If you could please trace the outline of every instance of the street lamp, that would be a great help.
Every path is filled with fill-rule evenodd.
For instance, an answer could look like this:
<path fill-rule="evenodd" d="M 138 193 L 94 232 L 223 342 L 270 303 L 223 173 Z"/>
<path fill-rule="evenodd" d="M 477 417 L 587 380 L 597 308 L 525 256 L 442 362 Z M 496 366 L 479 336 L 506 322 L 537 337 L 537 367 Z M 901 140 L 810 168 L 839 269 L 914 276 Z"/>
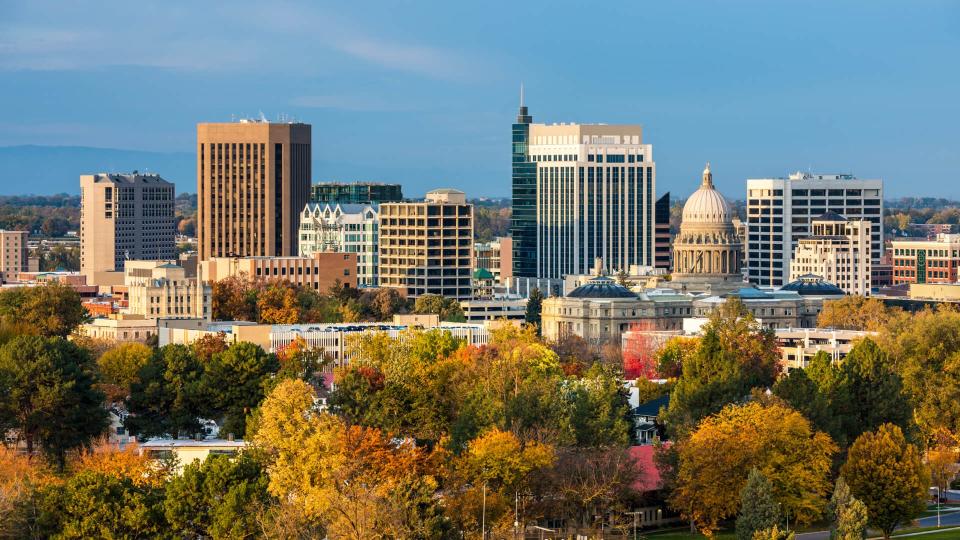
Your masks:
<path fill-rule="evenodd" d="M 625 513 L 633 516 L 633 539 L 636 540 L 637 536 L 638 516 L 641 513 L 638 511 L 625 512 Z"/>

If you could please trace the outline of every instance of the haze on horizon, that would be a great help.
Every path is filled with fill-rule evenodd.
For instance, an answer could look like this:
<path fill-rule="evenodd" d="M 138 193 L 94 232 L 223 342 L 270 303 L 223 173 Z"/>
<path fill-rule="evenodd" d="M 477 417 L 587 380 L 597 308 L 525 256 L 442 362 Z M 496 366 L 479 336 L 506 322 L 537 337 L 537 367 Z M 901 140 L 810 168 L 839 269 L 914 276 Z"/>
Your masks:
<path fill-rule="evenodd" d="M 711 161 L 719 189 L 732 198 L 743 198 L 747 177 L 783 176 L 796 170 L 852 173 L 862 178 L 884 178 L 886 197 L 921 196 L 960 198 L 960 152 L 956 151 L 960 87 L 960 2 L 782 2 L 754 1 L 663 3 L 610 2 L 588 6 L 577 2 L 392 2 L 336 3 L 239 1 L 226 4 L 175 2 L 0 2 L 0 98 L 7 105 L 0 121 L 0 146 L 36 145 L 117 148 L 182 155 L 195 152 L 195 123 L 264 114 L 274 120 L 281 113 L 313 125 L 314 180 L 374 180 L 403 183 L 406 195 L 415 196 L 435 187 L 458 187 L 472 197 L 510 195 L 510 125 L 516 113 L 520 82 L 526 86 L 526 101 L 536 122 L 641 123 L 657 164 L 658 190 L 684 197 L 696 188 L 704 162 Z M 42 176 L 1 170 L 3 192 L 45 192 Z M 195 178 L 187 171 L 174 175 L 153 167 L 184 191 L 195 191 Z M 78 170 L 63 183 L 76 186 L 80 174 L 98 171 Z M 43 171 L 44 163 L 31 163 L 28 168 Z"/>

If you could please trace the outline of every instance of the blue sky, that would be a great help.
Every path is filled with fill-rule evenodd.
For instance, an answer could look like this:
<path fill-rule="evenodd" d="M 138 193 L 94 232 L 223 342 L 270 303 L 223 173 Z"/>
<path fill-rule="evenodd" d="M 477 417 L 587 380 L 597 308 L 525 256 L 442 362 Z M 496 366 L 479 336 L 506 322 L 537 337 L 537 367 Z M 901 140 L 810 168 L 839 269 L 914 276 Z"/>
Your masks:
<path fill-rule="evenodd" d="M 168 2 L 0 1 L 0 145 L 76 145 L 170 152 L 193 152 L 197 121 L 229 121 L 233 115 L 289 115 L 313 125 L 315 179 L 369 179 L 403 183 L 409 196 L 442 186 L 459 187 L 472 196 L 509 196 L 509 136 L 522 80 L 535 121 L 642 123 L 658 167 L 658 190 L 685 195 L 697 186 L 704 161 L 710 161 L 719 187 L 728 195 L 742 198 L 745 178 L 785 174 L 802 169 L 884 178 L 888 196 L 922 195 L 960 198 L 960 1 L 845 1 L 499 2 Z M 177 178 L 182 192 L 196 180 Z"/>

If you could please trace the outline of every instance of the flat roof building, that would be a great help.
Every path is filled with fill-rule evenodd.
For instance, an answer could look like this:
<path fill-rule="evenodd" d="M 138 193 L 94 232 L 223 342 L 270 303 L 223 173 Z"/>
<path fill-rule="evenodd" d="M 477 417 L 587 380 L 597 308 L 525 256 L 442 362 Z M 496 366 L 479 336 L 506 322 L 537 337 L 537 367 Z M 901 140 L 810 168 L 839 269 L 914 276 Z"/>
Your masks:
<path fill-rule="evenodd" d="M 300 213 L 309 200 L 311 171 L 311 125 L 302 123 L 273 123 L 255 120 L 242 120 L 234 123 L 201 123 L 197 125 L 197 155 L 198 235 L 199 259 L 206 260 L 213 257 L 274 256 L 289 256 L 298 254 L 297 242 Z"/>
<path fill-rule="evenodd" d="M 377 204 L 385 202 L 399 202 L 403 200 L 402 188 L 401 184 L 389 184 L 377 182 L 351 182 L 347 183 L 335 182 L 322 182 L 311 185 L 311 191 L 310 202 L 318 204 Z"/>

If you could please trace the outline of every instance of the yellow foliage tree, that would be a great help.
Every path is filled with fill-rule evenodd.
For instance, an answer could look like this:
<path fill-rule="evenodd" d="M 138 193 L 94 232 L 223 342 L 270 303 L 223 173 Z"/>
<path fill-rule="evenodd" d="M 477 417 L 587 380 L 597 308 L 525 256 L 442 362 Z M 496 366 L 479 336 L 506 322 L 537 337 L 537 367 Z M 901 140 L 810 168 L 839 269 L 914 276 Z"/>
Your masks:
<path fill-rule="evenodd" d="M 772 403 L 766 406 L 753 402 L 744 405 L 729 405 L 718 414 L 705 418 L 688 439 L 678 443 L 679 463 L 677 474 L 677 487 L 670 500 L 672 506 L 694 522 L 705 534 L 713 535 L 721 521 L 736 514 L 740 502 L 734 494 L 740 493 L 752 468 L 758 469 L 772 484 L 774 496 L 791 519 L 806 524 L 815 521 L 822 514 L 831 486 L 828 478 L 833 454 L 838 450 L 828 435 L 813 430 L 809 422 L 799 413 L 783 405 Z"/>
<path fill-rule="evenodd" d="M 890 319 L 897 312 L 886 307 L 883 302 L 877 299 L 852 295 L 836 300 L 832 300 L 825 302 L 822 310 L 817 319 L 817 326 L 821 328 L 832 328 L 858 330 L 877 331 L 887 324 Z"/>
<path fill-rule="evenodd" d="M 169 477 L 170 470 L 158 464 L 140 451 L 139 445 L 135 443 L 129 443 L 122 449 L 117 445 L 101 439 L 90 449 L 79 454 L 71 465 L 71 469 L 76 473 L 90 471 L 118 478 L 127 478 L 137 485 L 162 487 Z"/>
<path fill-rule="evenodd" d="M 39 458 L 20 453 L 15 449 L 0 445 L 0 538 L 15 538 L 26 533 L 25 524 L 26 516 L 18 510 L 23 507 L 23 503 L 31 494 L 35 490 L 58 480 Z"/>

